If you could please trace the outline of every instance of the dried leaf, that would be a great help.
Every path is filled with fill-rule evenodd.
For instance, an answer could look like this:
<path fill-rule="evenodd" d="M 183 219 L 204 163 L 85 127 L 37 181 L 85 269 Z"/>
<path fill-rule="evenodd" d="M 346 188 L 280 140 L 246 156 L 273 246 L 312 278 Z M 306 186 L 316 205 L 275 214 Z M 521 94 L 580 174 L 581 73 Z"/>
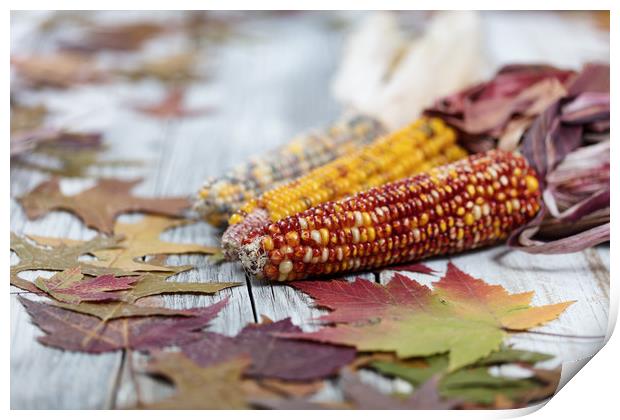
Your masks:
<path fill-rule="evenodd" d="M 11 57 L 11 64 L 21 78 L 28 84 L 35 88 L 48 87 L 65 89 L 74 85 L 99 82 L 104 80 L 104 75 L 97 67 L 93 61 L 88 58 L 74 54 L 64 53 L 44 56 L 40 55 L 25 57 Z"/>
<path fill-rule="evenodd" d="M 48 303 L 53 306 L 86 315 L 91 315 L 105 321 L 121 318 L 156 316 L 192 316 L 195 314 L 190 310 L 169 309 L 164 307 L 154 306 L 140 306 L 132 303 L 122 302 L 104 302 L 90 303 L 84 302 L 77 304 L 52 301 Z"/>
<path fill-rule="evenodd" d="M 74 246 L 61 245 L 50 247 L 45 247 L 38 246 L 11 232 L 10 249 L 16 253 L 20 261 L 15 265 L 11 265 L 11 284 L 21 287 L 25 281 L 17 276 L 21 272 L 31 270 L 41 270 L 62 271 L 79 267 L 82 273 L 94 276 L 107 274 L 122 275 L 131 275 L 132 273 L 117 269 L 97 267 L 77 260 L 84 255 L 92 255 L 95 251 L 117 247 L 120 241 L 119 237 L 97 237 Z"/>
<path fill-rule="evenodd" d="M 219 251 L 219 247 L 210 247 L 196 244 L 167 242 L 160 239 L 161 234 L 170 229 L 187 225 L 193 221 L 155 216 L 146 216 L 137 223 L 123 223 L 117 221 L 114 227 L 114 235 L 124 238 L 119 244 L 122 248 L 98 251 L 94 253 L 98 260 L 90 263 L 95 266 L 120 268 L 129 271 L 175 271 L 175 267 L 147 263 L 136 259 L 149 255 L 189 254 L 211 254 Z M 62 243 L 74 245 L 80 241 L 68 241 L 64 239 L 48 238 L 45 242 L 41 242 L 41 237 L 31 236 L 35 241 L 49 245 L 55 245 Z"/>
<path fill-rule="evenodd" d="M 130 51 L 139 49 L 147 41 L 163 33 L 165 28 L 157 23 L 145 22 L 136 22 L 127 24 L 103 26 L 99 26 L 92 28 L 83 36 L 77 41 L 72 42 L 66 41 L 61 43 L 61 47 L 65 50 L 82 53 L 93 53 L 104 50 L 125 51 Z"/>
<path fill-rule="evenodd" d="M 149 78 L 153 78 L 166 83 L 186 83 L 201 79 L 195 70 L 195 55 L 190 53 L 183 53 L 144 62 L 133 68 L 128 70 L 118 70 L 117 73 L 132 80 L 139 80 Z"/>
<path fill-rule="evenodd" d="M 10 116 L 10 129 L 11 137 L 17 133 L 30 131 L 41 127 L 47 115 L 48 111 L 44 105 L 28 106 L 11 103 Z"/>
<path fill-rule="evenodd" d="M 100 149 L 102 137 L 100 133 L 90 133 L 70 132 L 62 129 L 44 128 L 37 129 L 12 133 L 11 138 L 11 157 L 17 157 L 33 151 L 44 151 L 52 149 L 43 149 L 42 145 L 53 146 L 55 150 L 59 149 L 68 154 L 77 152 L 83 149 Z"/>
<path fill-rule="evenodd" d="M 145 198 L 132 196 L 130 190 L 141 180 L 125 181 L 110 179 L 102 179 L 94 186 L 75 195 L 67 196 L 61 192 L 58 178 L 54 178 L 48 181 L 44 181 L 27 194 L 17 199 L 22 205 L 29 219 L 34 219 L 42 216 L 53 210 L 63 210 L 70 211 L 83 220 L 86 225 L 107 234 L 112 234 L 115 220 L 118 215 L 130 212 L 142 212 L 172 216 L 180 216 L 183 210 L 189 207 L 191 202 L 186 198 Z"/>
<path fill-rule="evenodd" d="M 123 294 L 123 299 L 128 302 L 134 302 L 139 299 L 149 296 L 164 294 L 214 294 L 224 289 L 238 286 L 244 283 L 234 282 L 183 282 L 167 281 L 167 278 L 178 273 L 147 273 L 141 276 L 141 280 L 130 290 Z M 192 268 L 186 266 L 182 267 L 183 271 Z"/>
<path fill-rule="evenodd" d="M 355 359 L 355 350 L 350 348 L 279 338 L 273 335 L 277 333 L 294 333 L 303 331 L 288 318 L 278 322 L 248 325 L 235 338 L 213 333 L 208 333 L 203 340 L 181 346 L 181 351 L 200 366 L 209 366 L 245 355 L 250 357 L 251 364 L 245 373 L 250 377 L 255 378 L 272 378 L 293 381 L 305 381 L 323 378 L 333 375 Z"/>
<path fill-rule="evenodd" d="M 38 338 L 39 343 L 66 350 L 99 353 L 127 349 L 144 351 L 162 348 L 167 346 L 178 345 L 202 338 L 201 331 L 219 312 L 227 303 L 227 298 L 209 307 L 186 310 L 183 315 L 187 315 L 191 312 L 191 316 L 163 316 L 122 319 L 115 319 L 105 322 L 96 317 L 82 314 L 44 303 L 31 301 L 20 297 L 19 299 L 30 315 L 33 323 L 44 331 L 45 335 Z"/>
<path fill-rule="evenodd" d="M 306 382 L 292 382 L 275 379 L 264 379 L 258 380 L 244 379 L 243 384 L 246 393 L 250 399 L 261 399 L 278 397 L 295 398 L 310 396 L 320 391 L 324 387 L 325 382 L 321 380 Z"/>
<path fill-rule="evenodd" d="M 415 273 L 419 273 L 429 275 L 434 275 L 437 271 L 421 263 L 414 263 L 412 264 L 407 264 L 392 266 L 388 267 L 387 269 L 395 271 L 402 271 Z"/>
<path fill-rule="evenodd" d="M 133 105 L 133 109 L 144 114 L 160 119 L 171 119 L 198 116 L 212 112 L 213 108 L 208 107 L 189 109 L 185 107 L 184 100 L 184 90 L 178 87 L 173 87 L 168 92 L 164 98 L 160 102 L 147 105 Z"/>
<path fill-rule="evenodd" d="M 502 349 L 479 361 L 475 365 L 462 368 L 453 372 L 448 372 L 448 357 L 444 355 L 432 356 L 421 360 L 407 361 L 380 361 L 371 363 L 371 367 L 384 374 L 400 378 L 417 387 L 434 376 L 440 375 L 438 386 L 440 394 L 446 398 L 455 398 L 477 404 L 492 405 L 500 396 L 514 403 L 542 388 L 548 389 L 546 381 L 540 381 L 536 378 L 515 378 L 493 375 L 489 372 L 489 367 L 512 363 L 531 364 L 553 358 L 549 355 L 510 349 Z"/>
<path fill-rule="evenodd" d="M 356 375 L 349 371 L 344 371 L 341 376 L 340 383 L 345 398 L 346 404 L 335 404 L 319 403 L 311 401 L 306 398 L 271 399 L 263 398 L 252 398 L 251 403 L 256 406 L 262 408 L 285 410 L 316 410 L 339 409 L 384 410 L 444 410 L 457 408 L 462 402 L 455 399 L 442 399 L 437 390 L 438 379 L 435 377 L 420 386 L 412 395 L 401 398 L 380 393 L 377 389 L 360 381 Z"/>
<path fill-rule="evenodd" d="M 85 301 L 94 302 L 101 301 L 120 300 L 122 294 L 119 292 L 129 290 L 134 283 L 138 281 L 139 277 L 116 277 L 111 274 L 102 275 L 94 278 L 85 278 L 81 272 L 80 267 L 75 267 L 56 274 L 48 279 L 40 277 L 35 280 L 35 285 L 40 289 L 59 301 L 67 303 L 78 304 Z"/>
<path fill-rule="evenodd" d="M 398 356 L 403 358 L 441 353 L 449 353 L 449 370 L 454 370 L 477 361 L 498 349 L 509 331 L 523 331 L 557 318 L 573 301 L 536 307 L 529 306 L 534 292 L 510 294 L 501 286 L 487 284 L 464 273 L 449 262 L 445 276 L 435 283 L 433 291 L 402 275 L 396 273 L 389 284 L 385 286 L 359 279 L 354 282 L 334 281 L 294 282 L 293 286 L 313 297 L 318 305 L 333 309 L 331 313 L 320 318 L 322 321 L 340 324 L 333 327 L 325 327 L 316 332 L 281 334 L 287 337 L 354 346 L 360 351 L 394 351 Z"/>
<path fill-rule="evenodd" d="M 149 363 L 148 372 L 155 375 L 165 377 L 174 384 L 177 392 L 172 396 L 164 400 L 148 404 L 142 408 L 153 409 L 243 409 L 247 408 L 245 392 L 241 377 L 249 362 L 244 359 L 236 359 L 220 364 L 204 367 L 200 367 L 180 353 L 160 353 Z"/>
<path fill-rule="evenodd" d="M 100 147 L 90 149 L 76 149 L 72 146 L 68 147 L 63 144 L 57 143 L 52 139 L 31 138 L 31 140 L 40 141 L 39 145 L 31 152 L 38 157 L 43 156 L 47 158 L 45 163 L 41 162 L 41 159 L 31 159 L 30 156 L 22 156 L 14 162 L 28 169 L 36 170 L 56 176 L 67 177 L 88 177 L 90 168 L 136 166 L 141 165 L 142 161 L 113 159 L 109 160 L 100 159 L 100 155 L 104 148 Z"/>
<path fill-rule="evenodd" d="M 400 399 L 379 393 L 376 389 L 360 381 L 357 376 L 350 372 L 343 372 L 340 384 L 346 399 L 352 402 L 354 408 L 365 410 L 385 410 L 389 409 L 410 410 L 443 410 L 452 409 L 461 404 L 461 401 L 456 399 L 442 399 L 437 389 L 438 381 L 438 377 L 433 377 L 420 386 L 412 395 L 404 399 Z"/>

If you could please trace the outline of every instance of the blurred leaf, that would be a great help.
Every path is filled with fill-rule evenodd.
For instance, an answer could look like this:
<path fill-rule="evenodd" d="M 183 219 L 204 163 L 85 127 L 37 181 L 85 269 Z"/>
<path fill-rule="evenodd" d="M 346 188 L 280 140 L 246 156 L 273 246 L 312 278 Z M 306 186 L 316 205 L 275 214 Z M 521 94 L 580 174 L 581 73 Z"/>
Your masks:
<path fill-rule="evenodd" d="M 133 196 L 129 191 L 142 180 L 125 181 L 113 179 L 102 179 L 94 186 L 75 195 L 67 196 L 60 191 L 59 179 L 55 178 L 43 182 L 18 200 L 22 205 L 29 219 L 36 219 L 54 210 L 65 210 L 71 212 L 84 221 L 87 226 L 107 234 L 112 234 L 115 220 L 120 214 L 132 212 L 142 212 L 172 216 L 180 216 L 190 205 L 189 199 L 183 197 L 161 198 L 145 198 Z"/>

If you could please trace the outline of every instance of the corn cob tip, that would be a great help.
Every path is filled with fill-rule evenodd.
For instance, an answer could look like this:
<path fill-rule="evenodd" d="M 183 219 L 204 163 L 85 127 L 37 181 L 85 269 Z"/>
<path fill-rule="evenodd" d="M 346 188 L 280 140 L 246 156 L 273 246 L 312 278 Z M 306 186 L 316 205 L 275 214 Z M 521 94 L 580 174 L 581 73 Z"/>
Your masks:
<path fill-rule="evenodd" d="M 221 243 L 226 259 L 231 261 L 237 259 L 239 250 L 242 244 L 242 240 L 249 235 L 251 231 L 261 228 L 269 223 L 269 217 L 266 210 L 258 208 L 247 215 L 240 223 L 229 225 L 222 237 Z"/>
<path fill-rule="evenodd" d="M 268 256 L 262 245 L 263 236 L 259 236 L 254 239 L 248 244 L 241 246 L 236 249 L 236 254 L 243 267 L 247 273 L 260 279 L 263 277 L 262 274 L 266 264 L 268 261 Z"/>

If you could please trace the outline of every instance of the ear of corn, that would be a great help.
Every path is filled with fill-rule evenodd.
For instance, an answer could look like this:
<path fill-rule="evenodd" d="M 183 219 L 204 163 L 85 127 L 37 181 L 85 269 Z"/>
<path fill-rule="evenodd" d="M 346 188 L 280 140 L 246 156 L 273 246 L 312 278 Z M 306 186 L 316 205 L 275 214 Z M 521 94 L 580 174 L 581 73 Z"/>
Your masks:
<path fill-rule="evenodd" d="M 403 129 L 379 138 L 371 144 L 348 156 L 344 156 L 318 168 L 297 179 L 270 190 L 249 202 L 229 219 L 230 226 L 223 236 L 222 245 L 228 258 L 234 258 L 243 239 L 249 232 L 262 226 L 328 201 L 338 200 L 346 196 L 427 170 L 433 167 L 459 159 L 466 156 L 466 152 L 456 144 L 456 133 L 439 119 L 433 118 L 421 118 Z"/>
<path fill-rule="evenodd" d="M 433 169 L 419 175 L 374 188 L 337 202 L 328 202 L 270 224 L 253 232 L 245 238 L 238 257 L 248 271 L 266 279 L 283 281 L 301 279 L 305 277 L 371 269 L 433 256 L 454 253 L 491 244 L 506 239 L 510 232 L 532 219 L 540 209 L 540 188 L 535 172 L 522 157 L 506 152 L 494 150 Z"/>
<path fill-rule="evenodd" d="M 201 216 L 214 225 L 222 225 L 244 203 L 257 196 L 268 188 L 293 179 L 340 156 L 351 153 L 360 147 L 369 143 L 384 132 L 381 123 L 369 117 L 355 116 L 338 121 L 323 132 L 315 132 L 302 135 L 282 147 L 250 161 L 233 169 L 221 177 L 207 180 L 198 194 L 194 207 Z"/>

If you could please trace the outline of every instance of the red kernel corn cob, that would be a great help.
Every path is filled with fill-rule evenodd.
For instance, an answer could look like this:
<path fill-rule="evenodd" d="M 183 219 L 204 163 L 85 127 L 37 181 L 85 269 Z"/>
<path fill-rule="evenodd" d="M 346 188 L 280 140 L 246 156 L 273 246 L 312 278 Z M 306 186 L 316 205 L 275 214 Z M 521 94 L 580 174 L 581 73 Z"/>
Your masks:
<path fill-rule="evenodd" d="M 356 193 L 397 180 L 464 157 L 467 153 L 456 143 L 456 133 L 441 120 L 434 118 L 420 118 L 408 126 L 379 138 L 354 153 L 344 156 L 311 171 L 299 178 L 269 190 L 247 203 L 229 219 L 229 226 L 222 238 L 222 245 L 228 258 L 234 259 L 243 240 L 250 231 L 325 202 L 337 200 Z"/>
<path fill-rule="evenodd" d="M 536 174 L 523 157 L 507 152 L 494 150 L 433 169 L 421 174 L 377 187 L 337 202 L 327 202 L 254 231 L 246 237 L 239 253 L 240 261 L 250 273 L 271 280 L 296 280 L 310 276 L 327 275 L 351 271 L 361 271 L 434 256 L 454 253 L 496 243 L 507 238 L 511 231 L 531 220 L 540 209 L 540 190 Z"/>

